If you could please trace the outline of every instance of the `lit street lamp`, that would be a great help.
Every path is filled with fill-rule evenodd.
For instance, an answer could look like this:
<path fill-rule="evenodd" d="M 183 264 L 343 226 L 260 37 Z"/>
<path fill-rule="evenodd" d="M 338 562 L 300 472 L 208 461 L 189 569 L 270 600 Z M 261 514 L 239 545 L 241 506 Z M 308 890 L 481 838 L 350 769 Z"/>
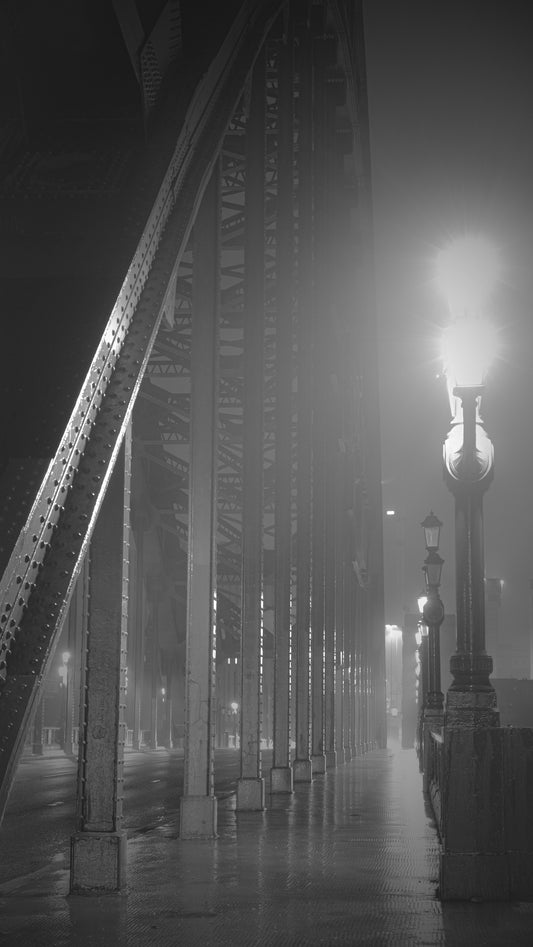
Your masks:
<path fill-rule="evenodd" d="M 445 480 L 455 499 L 457 650 L 449 662 L 453 680 L 446 700 L 446 725 L 450 727 L 471 728 L 498 725 L 499 715 L 496 706 L 496 694 L 489 679 L 493 668 L 492 659 L 485 651 L 484 556 L 482 499 L 493 477 L 493 447 L 483 427 L 479 411 L 486 372 L 494 352 L 495 336 L 485 318 L 486 303 L 500 275 L 500 263 L 496 251 L 482 237 L 463 237 L 441 252 L 437 261 L 437 276 L 440 287 L 447 299 L 453 321 L 446 331 L 443 342 L 443 356 L 453 423 L 444 445 Z"/>
<path fill-rule="evenodd" d="M 416 634 L 416 641 L 418 649 L 418 702 L 417 735 L 416 746 L 421 768 L 422 767 L 423 733 L 424 719 L 427 697 L 429 673 L 428 646 L 428 629 L 424 622 L 423 614 L 423 610 L 427 600 L 427 594 L 422 594 L 417 600 L 419 617 L 418 622 L 418 630 Z"/>
<path fill-rule="evenodd" d="M 233 718 L 234 742 L 234 747 L 237 748 L 237 741 L 238 719 L 239 705 L 237 701 L 233 701 L 230 705 L 231 710 Z"/>

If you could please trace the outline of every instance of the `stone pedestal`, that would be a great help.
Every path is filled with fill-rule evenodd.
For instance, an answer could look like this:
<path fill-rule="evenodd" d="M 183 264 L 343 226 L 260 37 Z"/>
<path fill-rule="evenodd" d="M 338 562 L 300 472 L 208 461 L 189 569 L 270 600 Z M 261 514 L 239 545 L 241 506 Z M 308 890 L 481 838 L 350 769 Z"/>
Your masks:
<path fill-rule="evenodd" d="M 494 690 L 472 692 L 468 691 L 455 691 L 451 688 L 447 694 L 446 701 L 445 724 L 448 729 L 473 730 L 482 728 L 499 727 L 499 711 L 497 707 L 497 696 Z"/>
<path fill-rule="evenodd" d="M 86 833 L 80 832 L 71 837 L 70 882 L 70 894 L 83 894 L 94 895 L 117 892 L 124 889 L 126 874 L 126 854 L 127 838 L 125 832 L 121 832 Z"/>
<path fill-rule="evenodd" d="M 273 767 L 271 770 L 271 793 L 293 793 L 293 775 L 291 767 Z"/>
<path fill-rule="evenodd" d="M 217 798 L 213 795 L 188 795 L 182 797 L 180 803 L 180 830 L 179 834 L 181 839 L 208 839 L 215 838 L 217 833 Z"/>
<path fill-rule="evenodd" d="M 531 805 L 533 794 L 533 729 L 496 728 L 472 730 L 447 728 L 444 732 L 444 792 L 442 796 L 442 850 L 440 864 L 440 900 L 533 900 L 533 813 Z"/>
<path fill-rule="evenodd" d="M 326 758 L 324 754 L 314 754 L 311 758 L 312 774 L 324 774 L 326 771 Z"/>
<path fill-rule="evenodd" d="M 312 765 L 310 759 L 301 759 L 299 760 L 294 760 L 293 767 L 293 776 L 294 782 L 312 782 Z"/>
<path fill-rule="evenodd" d="M 251 778 L 240 778 L 237 783 L 237 795 L 236 808 L 240 811 L 244 810 L 249 811 L 262 811 L 265 807 L 265 792 L 264 779 L 261 777 L 253 777 Z"/>
<path fill-rule="evenodd" d="M 338 755 L 336 750 L 328 750 L 326 753 L 326 766 L 327 770 L 337 767 Z"/>

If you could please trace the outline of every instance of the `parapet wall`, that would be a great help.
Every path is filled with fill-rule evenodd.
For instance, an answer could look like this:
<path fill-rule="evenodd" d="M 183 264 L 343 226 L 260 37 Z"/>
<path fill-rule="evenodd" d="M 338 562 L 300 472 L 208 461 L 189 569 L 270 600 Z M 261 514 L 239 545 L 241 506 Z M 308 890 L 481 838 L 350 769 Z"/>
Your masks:
<path fill-rule="evenodd" d="M 441 804 L 441 830 L 442 844 L 440 886 L 441 900 L 533 900 L 533 729 L 504 727 L 473 730 L 448 729 L 444 731 Z"/>

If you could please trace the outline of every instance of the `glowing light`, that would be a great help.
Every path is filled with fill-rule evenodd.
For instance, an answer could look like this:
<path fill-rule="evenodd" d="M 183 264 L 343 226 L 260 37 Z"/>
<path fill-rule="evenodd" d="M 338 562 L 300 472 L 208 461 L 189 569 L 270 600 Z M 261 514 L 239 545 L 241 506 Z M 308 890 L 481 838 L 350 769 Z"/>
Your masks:
<path fill-rule="evenodd" d="M 396 511 L 392 509 L 388 509 L 387 511 L 386 509 L 386 515 L 389 516 L 394 516 L 396 513 Z"/>
<path fill-rule="evenodd" d="M 386 636 L 388 640 L 393 641 L 397 640 L 402 637 L 402 630 L 399 626 L 395 625 L 386 624 Z"/>
<path fill-rule="evenodd" d="M 421 614 L 423 613 L 423 609 L 428 599 L 426 595 L 421 595 L 417 600 L 417 602 L 420 615 Z"/>
<path fill-rule="evenodd" d="M 486 321 L 479 318 L 459 319 L 444 330 L 441 345 L 441 353 L 446 375 L 458 386 L 478 386 L 482 384 L 488 370 L 498 353 L 499 347 L 498 333 L 495 328 Z"/>
<path fill-rule="evenodd" d="M 494 245 L 481 235 L 465 235 L 454 240 L 438 254 L 435 263 L 435 275 L 438 288 L 446 298 L 454 315 L 463 315 L 466 311 L 475 313 L 487 301 L 501 277 L 502 265 L 500 253 Z"/>

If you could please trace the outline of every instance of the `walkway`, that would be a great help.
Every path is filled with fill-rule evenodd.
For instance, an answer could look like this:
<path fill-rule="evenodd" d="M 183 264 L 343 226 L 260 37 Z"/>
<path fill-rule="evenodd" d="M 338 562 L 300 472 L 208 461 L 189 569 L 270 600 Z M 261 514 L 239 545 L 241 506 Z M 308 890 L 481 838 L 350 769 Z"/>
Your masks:
<path fill-rule="evenodd" d="M 219 804 L 219 838 L 213 842 L 181 842 L 172 823 L 129 840 L 129 895 L 95 898 L 66 897 L 68 873 L 63 853 L 47 869 L 3 885 L 0 894 L 0 944 L 12 947 L 205 947 L 308 947 L 337 944 L 378 947 L 417 947 L 423 945 L 454 947 L 531 947 L 533 943 L 533 904 L 441 904 L 437 899 L 438 845 L 433 824 L 424 809 L 420 778 L 414 752 L 394 748 L 373 752 L 314 779 L 311 785 L 299 784 L 293 797 L 269 797 L 269 808 L 263 813 L 235 814 L 233 795 Z"/>

